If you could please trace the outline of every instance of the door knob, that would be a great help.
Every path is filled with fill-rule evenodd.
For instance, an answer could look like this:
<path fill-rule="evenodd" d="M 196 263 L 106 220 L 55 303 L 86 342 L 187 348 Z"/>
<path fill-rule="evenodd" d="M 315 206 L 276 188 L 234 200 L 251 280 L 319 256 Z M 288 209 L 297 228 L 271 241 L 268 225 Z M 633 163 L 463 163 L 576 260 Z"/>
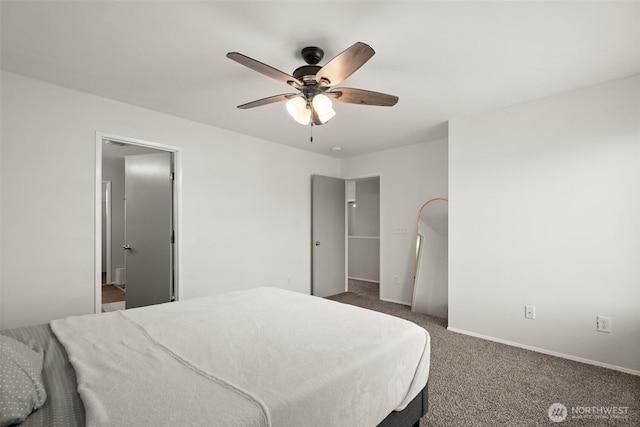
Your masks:
<path fill-rule="evenodd" d="M 131 250 L 131 246 L 127 244 L 126 244 L 122 246 L 123 248 L 123 249 L 127 250 Z"/>
<path fill-rule="evenodd" d="M 315 246 L 320 246 L 320 241 L 316 241 L 315 244 Z"/>

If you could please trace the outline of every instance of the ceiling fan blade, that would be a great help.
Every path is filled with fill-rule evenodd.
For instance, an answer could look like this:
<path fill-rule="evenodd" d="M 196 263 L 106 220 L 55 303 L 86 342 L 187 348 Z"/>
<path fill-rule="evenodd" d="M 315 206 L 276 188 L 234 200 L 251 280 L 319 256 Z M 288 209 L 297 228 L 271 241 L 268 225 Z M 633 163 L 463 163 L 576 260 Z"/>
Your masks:
<path fill-rule="evenodd" d="M 282 94 L 269 97 L 257 100 L 244 104 L 238 106 L 237 108 L 241 109 L 245 109 L 252 108 L 269 104 L 273 103 L 287 100 L 296 96 L 299 94 Z"/>
<path fill-rule="evenodd" d="M 362 42 L 358 42 L 353 45 L 332 59 L 316 73 L 316 80 L 322 86 L 333 86 L 338 84 L 344 80 L 357 70 L 373 56 L 376 52 L 368 45 Z"/>
<path fill-rule="evenodd" d="M 396 96 L 383 93 L 359 89 L 339 87 L 325 93 L 325 95 L 329 96 L 333 99 L 340 102 L 364 105 L 387 106 L 393 106 L 398 102 L 399 98 Z"/>
<path fill-rule="evenodd" d="M 301 81 L 292 76 L 256 60 L 246 56 L 237 52 L 229 52 L 226 56 L 238 63 L 274 79 L 293 86 L 297 88 L 301 88 L 305 85 Z"/>

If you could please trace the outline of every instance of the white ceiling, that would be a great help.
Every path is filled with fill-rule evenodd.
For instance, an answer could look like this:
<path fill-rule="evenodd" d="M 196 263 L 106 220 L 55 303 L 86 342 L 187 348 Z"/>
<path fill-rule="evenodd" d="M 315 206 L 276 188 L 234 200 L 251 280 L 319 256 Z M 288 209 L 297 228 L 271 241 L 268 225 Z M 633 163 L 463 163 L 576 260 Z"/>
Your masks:
<path fill-rule="evenodd" d="M 640 1 L 468 1 L 355 1 L 347 2 L 197 1 L 69 1 L 1 1 L 1 66 L 6 70 L 214 126 L 335 157 L 346 157 L 446 137 L 448 119 L 503 107 L 640 73 Z M 304 46 L 317 45 L 326 51 L 323 64 L 358 40 L 373 46 L 377 54 L 341 85 L 399 95 L 399 100 L 395 107 L 375 107 L 336 103 L 337 115 L 327 125 L 314 127 L 314 143 L 309 142 L 309 128 L 292 121 L 282 102 L 244 111 L 235 106 L 276 94 L 292 92 L 288 86 L 246 68 L 224 57 L 228 51 L 237 51 L 288 73 L 304 63 L 298 53 Z M 344 147 L 340 152 L 329 151 L 332 146 Z"/>

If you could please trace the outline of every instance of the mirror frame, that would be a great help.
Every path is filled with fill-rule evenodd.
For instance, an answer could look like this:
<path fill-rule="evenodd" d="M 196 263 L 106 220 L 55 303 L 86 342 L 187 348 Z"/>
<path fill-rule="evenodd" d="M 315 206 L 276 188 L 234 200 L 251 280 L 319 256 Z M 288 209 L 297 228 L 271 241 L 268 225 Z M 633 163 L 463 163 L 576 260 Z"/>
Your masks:
<path fill-rule="evenodd" d="M 436 201 L 444 201 L 448 203 L 449 199 L 439 197 L 437 198 L 433 198 L 429 200 L 422 205 L 418 211 L 415 230 L 415 249 L 414 258 L 413 281 L 413 285 L 411 303 L 411 311 L 413 311 L 415 300 L 416 282 L 416 278 L 418 261 L 419 249 L 418 242 L 420 239 L 419 228 L 421 220 L 423 209 L 430 203 Z"/>

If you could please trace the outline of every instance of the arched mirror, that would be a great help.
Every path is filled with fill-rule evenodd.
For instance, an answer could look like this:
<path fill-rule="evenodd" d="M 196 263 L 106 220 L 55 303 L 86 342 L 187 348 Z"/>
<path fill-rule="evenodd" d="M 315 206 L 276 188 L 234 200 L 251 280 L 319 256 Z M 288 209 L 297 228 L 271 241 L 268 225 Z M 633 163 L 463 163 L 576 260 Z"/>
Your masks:
<path fill-rule="evenodd" d="M 425 203 L 418 212 L 416 231 L 416 245 L 413 294 L 412 301 L 412 311 L 443 318 L 447 318 L 448 310 L 448 200 L 443 198 L 434 198 Z"/>

